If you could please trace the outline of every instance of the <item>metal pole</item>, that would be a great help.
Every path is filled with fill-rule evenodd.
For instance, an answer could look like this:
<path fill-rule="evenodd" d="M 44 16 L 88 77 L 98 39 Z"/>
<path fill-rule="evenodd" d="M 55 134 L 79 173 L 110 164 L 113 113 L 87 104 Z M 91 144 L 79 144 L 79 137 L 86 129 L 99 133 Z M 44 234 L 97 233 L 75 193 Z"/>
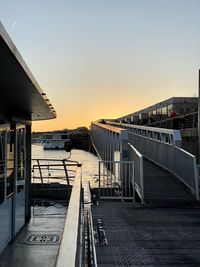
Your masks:
<path fill-rule="evenodd" d="M 26 149 L 26 155 L 25 159 L 26 163 L 25 162 L 26 170 L 25 189 L 25 219 L 26 223 L 30 220 L 31 216 L 31 125 L 27 125 L 26 128 Z"/>
<path fill-rule="evenodd" d="M 66 165 L 66 162 L 64 158 L 62 161 L 64 169 L 65 175 L 67 181 L 67 185 L 70 185 L 68 173 Z"/>
<path fill-rule="evenodd" d="M 199 92 L 198 99 L 198 143 L 199 149 L 198 153 L 199 151 L 199 157 L 198 155 L 199 161 L 200 163 L 200 71 L 199 69 L 198 84 L 198 94 Z"/>
<path fill-rule="evenodd" d="M 43 185 L 43 181 L 42 172 L 39 160 L 37 158 L 37 162 L 39 170 L 41 182 Z"/>

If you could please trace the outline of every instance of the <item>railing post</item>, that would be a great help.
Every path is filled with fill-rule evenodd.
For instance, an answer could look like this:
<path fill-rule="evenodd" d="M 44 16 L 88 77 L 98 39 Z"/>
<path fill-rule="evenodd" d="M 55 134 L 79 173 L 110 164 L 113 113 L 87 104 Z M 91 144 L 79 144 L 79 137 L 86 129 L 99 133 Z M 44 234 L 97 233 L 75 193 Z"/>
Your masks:
<path fill-rule="evenodd" d="M 99 160 L 99 182 L 98 195 L 98 200 L 100 203 L 101 191 L 101 163 Z"/>
<path fill-rule="evenodd" d="M 120 137 L 120 162 L 127 161 L 128 159 L 128 131 L 126 130 L 121 130 Z M 121 188 L 121 196 L 122 198 L 125 194 L 125 186 L 127 183 L 127 181 L 129 174 L 126 173 L 126 166 L 125 166 L 122 164 L 120 164 L 120 170 Z"/>
<path fill-rule="evenodd" d="M 198 200 L 200 200 L 199 195 L 199 175 L 197 171 L 197 167 L 196 158 L 195 156 L 193 159 L 194 172 L 195 180 L 196 194 L 197 201 Z"/>
<path fill-rule="evenodd" d="M 40 165 L 39 160 L 37 160 L 37 161 L 38 167 L 40 175 L 41 181 L 42 185 L 43 183 L 42 171 Z"/>
<path fill-rule="evenodd" d="M 69 178 L 66 166 L 65 161 L 65 159 L 62 160 L 62 161 L 64 169 L 67 182 L 67 185 L 70 185 L 69 180 Z"/>
<path fill-rule="evenodd" d="M 128 131 L 126 130 L 121 130 L 120 137 L 120 161 L 127 161 L 128 159 Z"/>

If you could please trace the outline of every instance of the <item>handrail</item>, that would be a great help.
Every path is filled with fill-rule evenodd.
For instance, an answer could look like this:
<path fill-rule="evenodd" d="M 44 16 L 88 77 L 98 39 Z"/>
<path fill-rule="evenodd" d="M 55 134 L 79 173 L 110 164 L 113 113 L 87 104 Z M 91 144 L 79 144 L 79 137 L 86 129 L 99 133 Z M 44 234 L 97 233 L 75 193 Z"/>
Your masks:
<path fill-rule="evenodd" d="M 173 121 L 178 119 L 182 119 L 185 121 L 180 125 L 183 127 L 178 126 L 178 129 L 182 129 L 193 128 L 197 127 L 198 116 L 198 112 L 192 112 L 192 113 L 180 115 L 177 116 L 172 118 L 168 118 L 161 120 L 156 121 L 154 122 L 148 123 L 145 125 L 152 127 L 160 127 L 160 125 L 167 127 L 167 125 L 171 125 Z"/>
<path fill-rule="evenodd" d="M 91 208 L 88 211 L 88 218 L 89 216 L 88 220 L 89 219 L 88 221 L 91 232 L 91 237 L 92 251 L 93 253 L 92 252 L 93 260 L 93 266 L 95 267 L 99 266 L 97 264 L 97 258 L 96 253 L 95 242 L 94 237 L 93 222 Z"/>
<path fill-rule="evenodd" d="M 130 143 L 136 147 L 143 155 L 145 157 L 152 161 L 158 165 L 172 173 L 192 191 L 195 194 L 197 199 L 199 199 L 198 179 L 196 169 L 196 160 L 195 156 L 184 150 L 174 145 L 165 143 L 161 141 L 155 140 L 142 136 L 135 134 L 129 133 L 129 139 Z"/>
<path fill-rule="evenodd" d="M 138 134 L 142 136 L 147 136 L 156 140 L 158 137 L 163 139 L 162 141 L 166 142 L 165 141 L 163 138 L 165 135 L 165 137 L 167 136 L 170 138 L 167 138 L 168 142 L 166 143 L 173 143 L 180 147 L 182 139 L 182 138 L 179 130 L 175 130 L 162 128 L 146 126 L 129 124 L 113 122 L 114 121 L 106 121 L 106 122 L 108 125 L 109 126 L 113 125 L 112 126 L 124 129 L 126 129 L 134 131 L 135 134 Z M 149 136 L 150 132 L 152 134 Z M 159 137 L 158 135 L 159 133 Z"/>
<path fill-rule="evenodd" d="M 144 188 L 143 167 L 143 156 L 132 144 L 128 143 L 129 147 L 130 147 L 132 152 L 133 152 L 133 160 L 132 157 L 131 159 L 134 163 L 134 173 L 135 189 L 137 192 L 141 200 L 141 203 L 144 204 Z M 130 156 L 131 157 L 131 154 Z"/>
<path fill-rule="evenodd" d="M 91 133 L 92 141 L 96 150 L 97 150 L 98 154 L 102 160 L 115 160 L 114 155 L 115 151 L 121 151 L 125 139 L 126 141 L 128 137 L 128 133 L 126 129 L 121 128 L 104 124 L 99 122 L 92 122 L 91 125 Z"/>
<path fill-rule="evenodd" d="M 123 129 L 119 127 L 105 124 L 98 122 L 92 122 L 91 124 L 98 126 L 105 129 L 113 132 L 121 134 L 119 133 L 121 133 Z"/>
<path fill-rule="evenodd" d="M 191 166 L 189 167 L 193 169 L 192 170 L 193 177 L 190 177 L 194 179 L 193 181 L 193 185 L 191 188 L 191 185 L 186 181 L 182 178 L 183 174 L 185 174 L 188 169 L 188 165 L 186 169 L 186 164 L 183 163 L 181 170 L 183 170 L 182 173 L 179 173 L 180 167 L 179 170 L 175 170 L 177 169 L 175 168 L 177 164 L 174 167 L 174 174 L 187 186 L 193 191 L 196 195 L 197 200 L 199 200 L 199 185 L 197 169 L 196 157 L 187 151 L 178 147 L 174 146 L 175 152 L 175 153 L 179 152 L 186 157 L 191 161 Z M 181 164 L 183 162 L 182 160 Z"/>
<path fill-rule="evenodd" d="M 68 181 L 72 178 L 75 178 L 74 172 L 76 172 L 76 168 L 81 166 L 79 162 L 65 159 L 32 159 L 33 164 L 32 165 L 32 178 L 35 179 L 40 179 L 42 184 L 44 181 L 48 182 L 50 178 L 52 182 L 52 179 L 60 180 L 66 179 L 68 185 L 70 185 L 70 181 Z M 68 167 L 73 167 L 69 169 Z"/>
<path fill-rule="evenodd" d="M 98 266 L 97 261 L 96 251 L 94 234 L 93 223 L 91 207 L 91 195 L 90 184 L 89 182 L 85 182 L 83 186 L 84 188 L 84 202 L 85 220 L 86 220 L 85 223 L 87 226 L 87 240 L 85 244 L 87 253 L 86 259 L 87 257 L 88 262 L 86 261 L 87 266 L 91 266 L 96 267 Z"/>
<path fill-rule="evenodd" d="M 51 162 L 58 161 L 56 162 L 61 161 L 66 161 L 72 163 L 76 163 L 78 166 L 79 162 L 78 161 L 66 159 L 60 159 L 46 158 L 32 158 L 32 161 L 38 161 L 36 160 L 43 161 L 53 161 Z"/>
<path fill-rule="evenodd" d="M 168 129 L 164 128 L 154 127 L 142 125 L 137 125 L 125 123 L 121 123 L 110 121 L 106 121 L 107 124 L 111 125 L 115 125 L 117 128 L 117 125 L 120 129 L 120 126 L 123 126 L 131 128 L 135 128 L 143 130 L 156 131 L 162 133 L 173 134 L 174 130 L 176 133 L 177 131 L 180 132 L 178 130 Z"/>
<path fill-rule="evenodd" d="M 81 245 L 79 241 L 80 239 L 80 230 L 81 208 L 81 191 L 82 185 L 81 176 L 82 176 L 81 172 L 81 168 L 78 168 L 73 187 L 71 195 L 65 223 L 63 235 L 60 247 L 58 254 L 56 263 L 56 267 L 72 267 L 79 266 L 80 256 L 79 254 Z"/>

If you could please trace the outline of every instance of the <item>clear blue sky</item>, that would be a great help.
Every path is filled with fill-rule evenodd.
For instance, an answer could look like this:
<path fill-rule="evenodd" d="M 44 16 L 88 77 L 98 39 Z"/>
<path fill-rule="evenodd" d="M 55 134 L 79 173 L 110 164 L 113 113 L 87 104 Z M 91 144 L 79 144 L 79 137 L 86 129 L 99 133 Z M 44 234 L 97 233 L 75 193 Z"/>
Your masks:
<path fill-rule="evenodd" d="M 83 125 L 88 126 L 91 120 L 105 117 L 114 118 L 127 114 L 173 96 L 192 96 L 197 95 L 198 70 L 200 66 L 200 0 L 82 0 L 78 1 L 58 0 L 0 0 L 0 19 L 37 80 L 52 102 L 58 114 L 58 119 L 46 122 L 35 123 L 33 129 L 37 130 L 71 128 Z"/>

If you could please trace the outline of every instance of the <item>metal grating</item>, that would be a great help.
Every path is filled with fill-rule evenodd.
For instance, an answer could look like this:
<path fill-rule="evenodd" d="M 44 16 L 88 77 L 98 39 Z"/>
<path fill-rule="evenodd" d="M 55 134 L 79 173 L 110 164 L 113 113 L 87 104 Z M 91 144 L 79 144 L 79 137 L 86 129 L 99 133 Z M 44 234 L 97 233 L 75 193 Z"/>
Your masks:
<path fill-rule="evenodd" d="M 68 203 L 63 201 L 62 202 L 48 201 L 46 201 L 41 202 L 37 202 L 33 203 L 33 207 L 32 205 L 33 211 L 33 215 L 35 216 L 52 215 L 66 215 Z"/>
<path fill-rule="evenodd" d="M 144 248 L 138 246 L 135 241 L 137 238 L 137 231 L 131 231 L 131 228 L 129 227 L 129 223 L 124 223 L 125 218 L 120 213 L 120 207 L 124 210 L 125 206 L 121 206 L 122 203 L 118 203 L 119 209 L 116 210 L 106 206 L 104 208 L 104 205 L 96 206 L 95 210 L 93 210 L 93 218 L 94 228 L 97 223 L 99 218 L 101 218 L 102 224 L 106 234 L 107 240 L 107 244 L 109 244 L 105 246 L 99 245 L 96 246 L 97 256 L 97 261 L 102 267 L 110 265 L 111 266 L 119 266 L 123 267 L 127 266 L 146 266 L 146 258 L 143 257 L 144 252 Z"/>

